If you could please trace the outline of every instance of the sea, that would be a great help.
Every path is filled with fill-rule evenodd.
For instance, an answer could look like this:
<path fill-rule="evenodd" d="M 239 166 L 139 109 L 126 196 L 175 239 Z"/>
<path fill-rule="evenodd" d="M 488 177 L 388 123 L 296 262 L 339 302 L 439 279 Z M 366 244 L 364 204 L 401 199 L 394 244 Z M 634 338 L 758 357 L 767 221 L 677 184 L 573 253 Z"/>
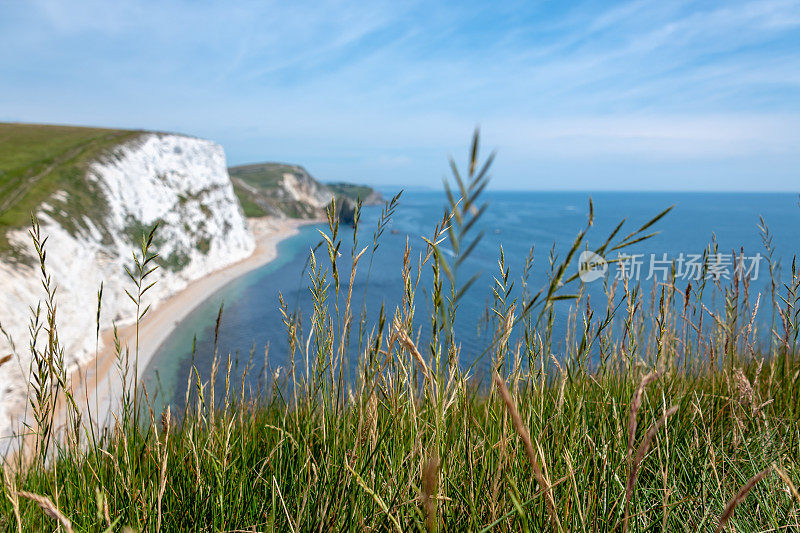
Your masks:
<path fill-rule="evenodd" d="M 457 272 L 458 284 L 476 278 L 460 300 L 455 326 L 463 362 L 479 370 L 489 364 L 484 352 L 493 335 L 486 313 L 493 301 L 492 287 L 502 274 L 498 259 L 502 250 L 509 281 L 515 282 L 510 295 L 522 300 L 523 291 L 534 294 L 547 284 L 552 260 L 563 260 L 579 233 L 587 227 L 591 201 L 595 218 L 580 252 L 599 248 L 621 221 L 625 221 L 613 242 L 618 242 L 672 205 L 672 210 L 643 233 L 655 235 L 628 248 L 595 258 L 587 254 L 583 272 L 578 252 L 564 278 L 586 273 L 584 290 L 604 307 L 603 280 L 638 279 L 643 286 L 653 286 L 674 266 L 677 286 L 684 287 L 699 274 L 697 267 L 704 251 L 713 246 L 705 273 L 724 283 L 738 267 L 750 275 L 752 296 L 769 294 L 769 257 L 780 280 L 788 281 L 794 256 L 800 252 L 800 207 L 796 193 L 584 192 L 546 192 L 488 191 L 482 196 L 487 208 L 467 234 L 468 239 L 483 235 Z M 214 354 L 233 361 L 233 381 L 238 383 L 246 362 L 254 369 L 268 368 L 271 375 L 287 368 L 289 350 L 288 338 L 279 303 L 279 293 L 290 310 L 300 310 L 306 325 L 312 309 L 309 261 L 311 251 L 332 284 L 330 260 L 320 232 L 331 233 L 325 224 L 303 226 L 298 235 L 280 242 L 276 260 L 235 280 L 211 295 L 177 326 L 152 359 L 144 377 L 149 394 L 161 402 L 183 407 L 188 376 L 193 365 L 206 380 L 210 373 Z M 373 327 L 383 305 L 389 319 L 403 298 L 402 263 L 407 241 L 414 267 L 445 211 L 446 197 L 442 191 L 404 191 L 373 252 L 373 240 L 384 206 L 364 206 L 355 245 L 353 227 L 341 226 L 338 265 L 342 291 L 346 293 L 352 249 L 369 248 L 360 261 L 354 286 L 353 309 L 357 318 L 365 308 L 369 329 Z M 431 310 L 431 267 L 426 265 L 417 296 L 417 316 L 424 327 Z M 553 337 L 565 331 L 569 305 L 558 306 Z M 576 293 L 583 275 L 559 291 Z M 246 378 L 254 388 L 259 372 L 252 371 Z M 388 199 L 399 191 L 384 188 L 383 196 Z M 445 240 L 445 258 L 455 259 Z M 214 333 L 221 307 L 219 330 Z"/>

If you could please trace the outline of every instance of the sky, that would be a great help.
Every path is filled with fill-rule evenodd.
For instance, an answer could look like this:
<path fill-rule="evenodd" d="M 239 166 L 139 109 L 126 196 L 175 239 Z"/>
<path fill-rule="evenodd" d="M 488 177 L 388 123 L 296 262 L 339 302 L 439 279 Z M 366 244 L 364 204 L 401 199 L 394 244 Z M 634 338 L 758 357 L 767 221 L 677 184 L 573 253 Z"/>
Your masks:
<path fill-rule="evenodd" d="M 472 131 L 479 125 L 484 155 L 496 150 L 492 186 L 496 189 L 621 190 L 798 191 L 800 183 L 800 1 L 776 0 L 693 2 L 674 1 L 574 2 L 558 1 L 488 2 L 277 2 L 0 0 L 0 121 L 75 124 L 178 132 L 215 140 L 224 146 L 230 165 L 264 161 L 300 163 L 323 181 L 345 180 L 372 184 L 439 187 L 448 170 L 448 156 L 464 166 Z"/>

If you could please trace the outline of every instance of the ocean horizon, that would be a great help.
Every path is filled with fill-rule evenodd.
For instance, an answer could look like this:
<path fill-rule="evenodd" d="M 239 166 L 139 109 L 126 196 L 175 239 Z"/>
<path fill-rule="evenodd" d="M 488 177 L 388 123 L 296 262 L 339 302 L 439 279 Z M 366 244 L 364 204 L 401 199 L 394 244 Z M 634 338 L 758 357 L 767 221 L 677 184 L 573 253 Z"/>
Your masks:
<path fill-rule="evenodd" d="M 703 298 L 710 309 L 720 304 L 721 288 L 733 278 L 739 257 L 752 280 L 750 291 L 751 305 L 769 293 L 769 276 L 763 232 L 758 228 L 763 216 L 772 237 L 773 263 L 780 263 L 779 276 L 789 271 L 800 234 L 800 211 L 795 193 L 777 193 L 489 191 L 484 195 L 489 207 L 473 231 L 485 234 L 458 274 L 465 280 L 477 273 L 478 278 L 461 302 L 456 327 L 461 345 L 461 359 L 477 373 L 485 372 L 488 359 L 484 353 L 493 336 L 488 315 L 493 277 L 499 273 L 498 259 L 501 245 L 511 277 L 517 284 L 515 296 L 522 296 L 522 278 L 531 250 L 533 259 L 526 290 L 535 294 L 547 279 L 551 253 L 563 258 L 576 236 L 587 224 L 591 197 L 595 218 L 587 239 L 590 250 L 602 244 L 619 222 L 625 220 L 620 236 L 633 231 L 673 204 L 673 210 L 651 228 L 659 234 L 624 251 L 631 256 L 626 274 L 621 262 L 610 262 L 603 277 L 585 284 L 585 291 L 595 305 L 605 308 L 604 283 L 622 283 L 622 276 L 637 280 L 648 290 L 663 280 L 668 263 L 684 270 L 676 273 L 676 287 L 683 289 L 692 281 L 692 261 L 716 242 L 717 265 L 711 269 L 719 284 Z M 307 255 L 321 242 L 320 231 L 328 231 L 326 224 L 312 224 L 278 245 L 277 259 L 234 280 L 208 297 L 178 325 L 151 359 L 144 379 L 149 391 L 164 402 L 182 407 L 189 369 L 195 364 L 202 376 L 210 373 L 215 351 L 214 330 L 220 307 L 224 305 L 216 348 L 219 358 L 237 360 L 239 370 L 252 358 L 252 368 L 269 368 L 270 375 L 285 370 L 289 363 L 288 339 L 277 299 L 280 291 L 290 310 L 299 309 L 304 317 L 310 314 Z M 367 319 L 371 326 L 383 304 L 389 318 L 402 297 L 401 264 L 407 238 L 412 250 L 412 266 L 424 248 L 423 236 L 430 237 L 437 222 L 441 220 L 446 200 L 444 192 L 414 190 L 404 192 L 374 255 L 366 299 Z M 382 206 L 365 206 L 358 236 L 358 249 L 371 243 Z M 343 285 L 349 278 L 350 253 L 353 246 L 353 228 L 342 225 L 339 267 Z M 355 323 L 362 306 L 368 257 L 363 258 L 354 285 Z M 570 304 L 559 304 L 556 310 L 555 337 L 565 333 Z M 330 268 L 327 252 L 319 248 L 317 255 L 320 266 Z M 417 298 L 424 315 L 431 303 L 420 293 Z M 770 317 L 764 314 L 756 325 L 768 329 Z M 553 355 L 565 354 L 565 347 L 556 343 Z M 391 189 L 380 189 L 386 199 L 398 191 Z M 254 388 L 259 377 L 251 377 Z M 263 358 L 268 344 L 268 361 Z"/>

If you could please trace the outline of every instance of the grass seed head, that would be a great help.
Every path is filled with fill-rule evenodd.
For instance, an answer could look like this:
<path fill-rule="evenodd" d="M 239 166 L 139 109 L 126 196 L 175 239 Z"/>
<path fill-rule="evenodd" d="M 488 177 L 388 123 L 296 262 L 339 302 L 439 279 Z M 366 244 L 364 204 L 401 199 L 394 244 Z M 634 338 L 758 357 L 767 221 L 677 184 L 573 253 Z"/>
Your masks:
<path fill-rule="evenodd" d="M 32 493 L 23 491 L 19 491 L 17 494 L 22 497 L 32 501 L 48 516 L 58 521 L 58 522 L 64 529 L 66 533 L 73 533 L 71 521 L 56 507 L 51 500 L 47 497 Z"/>
<path fill-rule="evenodd" d="M 733 498 L 728 503 L 724 511 L 720 516 L 718 524 L 715 533 L 720 533 L 732 516 L 737 506 L 743 502 L 747 496 L 757 483 L 765 478 L 772 468 L 767 468 L 754 476 L 744 484 Z"/>

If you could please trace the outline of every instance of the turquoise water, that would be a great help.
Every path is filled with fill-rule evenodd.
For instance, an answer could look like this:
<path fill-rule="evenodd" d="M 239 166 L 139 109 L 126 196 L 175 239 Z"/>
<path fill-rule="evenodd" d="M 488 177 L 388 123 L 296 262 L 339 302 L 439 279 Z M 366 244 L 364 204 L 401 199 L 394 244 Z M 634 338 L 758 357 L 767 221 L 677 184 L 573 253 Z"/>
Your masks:
<path fill-rule="evenodd" d="M 662 233 L 630 250 L 644 255 L 643 281 L 647 275 L 649 253 L 670 260 L 701 253 L 714 237 L 724 255 L 742 249 L 748 258 L 765 253 L 758 224 L 762 214 L 771 229 L 776 256 L 782 259 L 784 275 L 800 245 L 800 209 L 794 194 L 493 192 L 485 194 L 490 206 L 476 229 L 485 231 L 484 238 L 462 269 L 464 279 L 477 272 L 481 276 L 461 303 L 457 325 L 463 361 L 481 354 L 492 334 L 485 331 L 486 306 L 491 302 L 492 277 L 499 272 L 497 261 L 501 244 L 513 279 L 518 282 L 532 246 L 535 252 L 529 284 L 535 293 L 546 280 L 551 248 L 563 255 L 586 222 L 590 195 L 595 205 L 595 223 L 587 238 L 590 249 L 600 245 L 622 217 L 627 219 L 622 235 L 632 231 L 671 204 L 675 209 L 654 227 Z M 309 251 L 321 241 L 317 227 L 304 227 L 297 236 L 280 243 L 277 260 L 238 279 L 212 295 L 179 324 L 151 361 L 145 378 L 149 391 L 159 390 L 161 399 L 182 406 L 188 371 L 193 360 L 203 375 L 208 375 L 214 350 L 214 327 L 219 308 L 224 303 L 218 348 L 221 355 L 231 354 L 241 367 L 252 357 L 255 369 L 263 367 L 265 346 L 269 343 L 269 368 L 285 366 L 288 352 L 287 339 L 278 306 L 279 290 L 291 308 L 299 307 L 307 317 L 309 313 L 308 271 L 304 271 Z M 415 256 L 425 247 L 420 236 L 430 236 L 443 213 L 444 194 L 436 192 L 413 192 L 404 194 L 399 207 L 375 255 L 366 302 L 369 316 L 375 318 L 383 302 L 389 316 L 402 297 L 401 267 L 404 244 L 409 237 Z M 366 207 L 362 220 L 359 248 L 369 244 L 381 207 Z M 346 283 L 353 237 L 352 229 L 342 228 L 341 280 Z M 362 261 L 354 290 L 356 309 L 360 308 L 368 256 Z M 766 263 L 762 260 L 758 279 L 753 282 L 751 292 L 763 291 L 767 286 Z M 587 287 L 595 302 L 602 302 L 602 281 Z M 428 307 L 428 299 L 418 294 L 418 315 L 423 323 Z M 325 266 L 327 253 L 321 249 L 318 258 Z M 610 265 L 609 276 L 616 276 L 615 265 Z M 560 327 L 564 320 L 557 320 L 556 331 Z"/>

